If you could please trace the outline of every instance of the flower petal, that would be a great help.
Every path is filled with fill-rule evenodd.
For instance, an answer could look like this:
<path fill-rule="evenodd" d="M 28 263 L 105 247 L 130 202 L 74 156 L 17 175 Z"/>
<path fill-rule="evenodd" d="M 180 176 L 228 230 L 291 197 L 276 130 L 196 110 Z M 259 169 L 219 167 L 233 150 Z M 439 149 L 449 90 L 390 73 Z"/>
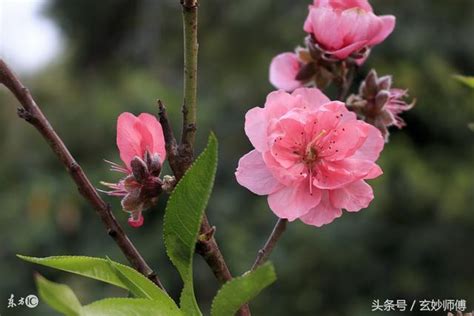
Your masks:
<path fill-rule="evenodd" d="M 269 79 L 272 85 L 278 89 L 282 89 L 286 91 L 292 91 L 297 88 L 302 86 L 301 82 L 295 79 L 302 66 L 302 64 L 295 53 L 287 52 L 278 55 L 272 59 L 270 66 L 269 75 Z"/>
<path fill-rule="evenodd" d="M 166 157 L 166 153 L 164 136 L 162 127 L 160 123 L 155 116 L 147 113 L 143 113 L 138 116 L 138 118 L 141 122 L 143 127 L 142 132 L 143 130 L 142 148 L 143 154 L 147 149 L 152 153 L 157 153 L 160 157 L 162 164 Z M 149 139 L 145 138 L 149 136 Z M 145 130 L 148 132 L 146 134 Z"/>
<path fill-rule="evenodd" d="M 136 156 L 142 156 L 141 139 L 141 135 L 139 131 L 136 126 L 140 124 L 139 119 L 132 114 L 127 112 L 121 114 L 118 118 L 117 125 L 117 144 L 120 154 L 121 159 L 129 170 L 130 168 L 130 161 Z"/>
<path fill-rule="evenodd" d="M 293 186 L 284 187 L 280 190 L 273 193 L 268 196 L 268 202 L 271 209 L 278 217 L 287 219 L 292 221 L 308 212 L 312 208 L 316 206 L 320 203 L 321 195 L 321 191 L 315 188 L 310 193 L 308 181 L 303 181 Z"/>
<path fill-rule="evenodd" d="M 387 15 L 378 17 L 381 21 L 381 26 L 380 28 L 374 37 L 370 40 L 368 45 L 372 46 L 378 44 L 387 38 L 393 31 L 395 27 L 396 19 L 394 16 L 390 15 Z"/>
<path fill-rule="evenodd" d="M 267 131 L 266 133 L 267 125 L 267 121 L 265 115 L 265 109 L 258 107 L 254 107 L 247 112 L 245 116 L 245 132 L 253 146 L 259 151 L 263 152 L 263 151 L 267 150 Z"/>
<path fill-rule="evenodd" d="M 323 191 L 321 200 L 319 204 L 315 207 L 311 209 L 304 215 L 300 217 L 301 221 L 308 225 L 312 225 L 318 227 L 331 223 L 334 219 L 339 218 L 342 214 L 342 210 L 331 205 L 328 195 L 328 191 Z"/>
<path fill-rule="evenodd" d="M 343 208 L 350 212 L 357 212 L 363 208 L 367 208 L 374 197 L 373 191 L 370 185 L 368 185 L 364 180 L 359 180 L 343 187 L 335 190 L 330 190 L 329 195 L 330 201 L 333 206 L 337 208 Z"/>
<path fill-rule="evenodd" d="M 239 164 L 235 174 L 238 183 L 258 195 L 265 195 L 270 194 L 281 188 L 282 186 L 273 176 L 266 166 L 262 158 L 262 154 L 255 150 L 253 150 L 245 155 L 239 160 Z"/>

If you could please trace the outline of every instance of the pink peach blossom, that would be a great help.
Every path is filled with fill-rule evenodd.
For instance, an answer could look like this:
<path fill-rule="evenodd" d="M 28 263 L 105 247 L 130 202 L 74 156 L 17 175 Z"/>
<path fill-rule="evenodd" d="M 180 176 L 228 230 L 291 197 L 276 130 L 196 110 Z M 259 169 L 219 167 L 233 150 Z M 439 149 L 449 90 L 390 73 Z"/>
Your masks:
<path fill-rule="evenodd" d="M 125 112 L 120 115 L 117 122 L 117 143 L 124 166 L 108 161 L 111 165 L 111 170 L 123 173 L 126 176 L 117 183 L 111 183 L 103 182 L 101 183 L 111 189 L 107 194 L 114 196 L 122 197 L 121 203 L 124 210 L 130 213 L 129 224 L 133 227 L 139 227 L 143 225 L 144 220 L 141 212 L 154 204 L 162 190 L 163 181 L 159 177 L 163 161 L 166 157 L 165 142 L 161 125 L 155 117 L 146 113 L 142 113 L 137 117 L 130 113 Z"/>
<path fill-rule="evenodd" d="M 257 195 L 268 195 L 268 203 L 271 209 L 278 217 L 290 220 L 300 219 L 305 223 L 319 227 L 329 223 L 342 215 L 342 208 L 353 213 L 367 207 L 373 198 L 372 189 L 364 180 L 376 178 L 383 173 L 375 162 L 384 146 L 384 141 L 380 132 L 375 127 L 357 119 L 355 114 L 347 110 L 343 102 L 331 101 L 319 90 L 314 88 L 298 88 L 291 94 L 281 91 L 269 93 L 264 108 L 254 107 L 247 112 L 245 122 L 245 131 L 250 141 L 255 148 L 240 159 L 236 174 L 237 182 Z"/>
<path fill-rule="evenodd" d="M 354 54 L 358 53 L 380 43 L 388 37 L 393 30 L 395 25 L 395 17 L 391 15 L 377 16 L 374 14 L 372 8 L 368 2 L 364 0 L 315 0 L 313 5 L 309 7 L 309 14 L 304 24 L 304 30 L 311 35 L 316 43 L 328 54 L 338 59 L 343 60 Z M 363 57 L 358 56 L 354 58 L 359 61 L 359 64 L 364 61 Z"/>
<path fill-rule="evenodd" d="M 163 162 L 166 157 L 165 142 L 161 125 L 157 119 L 152 115 L 146 113 L 142 113 L 137 117 L 130 113 L 126 112 L 120 115 L 117 122 L 117 145 L 120 152 L 120 157 L 129 170 L 130 168 L 130 163 L 133 158 L 137 156 L 143 159 L 147 150 L 151 153 L 156 153 Z"/>
<path fill-rule="evenodd" d="M 291 52 L 287 52 L 278 55 L 272 59 L 270 67 L 269 74 L 270 81 L 272 85 L 278 88 L 287 91 L 292 91 L 299 87 L 303 86 L 302 82 L 296 79 L 296 77 L 300 70 L 303 64 L 298 58 L 297 54 Z"/>

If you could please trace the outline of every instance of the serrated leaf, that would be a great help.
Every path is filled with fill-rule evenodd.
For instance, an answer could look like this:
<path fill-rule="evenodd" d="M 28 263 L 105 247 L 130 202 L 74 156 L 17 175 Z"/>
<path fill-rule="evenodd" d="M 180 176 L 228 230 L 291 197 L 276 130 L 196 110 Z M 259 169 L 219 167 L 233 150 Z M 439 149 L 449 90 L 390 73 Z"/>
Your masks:
<path fill-rule="evenodd" d="M 67 316 L 78 316 L 82 315 L 82 306 L 74 293 L 71 288 L 66 285 L 57 283 L 50 281 L 38 274 L 35 278 L 36 283 L 39 295 L 42 301 L 46 302 L 50 307 L 59 312 Z"/>
<path fill-rule="evenodd" d="M 182 316 L 183 314 L 178 310 L 169 308 L 169 306 L 165 306 L 156 301 L 144 299 L 128 298 L 111 298 L 98 301 L 85 306 L 83 306 L 83 316 Z"/>
<path fill-rule="evenodd" d="M 276 280 L 276 276 L 273 265 L 270 263 L 266 263 L 255 270 L 247 273 L 240 277 L 231 280 L 224 284 L 217 294 L 212 303 L 211 316 L 232 316 L 246 303 L 258 295 L 263 289 L 271 284 Z"/>
<path fill-rule="evenodd" d="M 205 209 L 213 187 L 217 164 L 217 140 L 215 136 L 211 134 L 206 148 L 196 160 L 176 186 L 169 199 L 166 207 L 164 221 L 164 240 L 167 253 L 173 263 L 177 269 L 184 283 L 184 287 L 181 294 L 180 305 L 183 312 L 187 315 L 201 315 L 194 293 L 192 266 L 193 264 L 193 257 L 201 223 Z"/>
<path fill-rule="evenodd" d="M 109 258 L 107 256 L 107 261 L 109 265 L 112 270 L 120 280 L 127 288 L 132 295 L 137 298 L 154 299 L 153 295 L 147 289 L 143 287 L 143 284 L 146 283 L 143 279 L 147 279 L 141 274 L 135 275 L 131 275 L 123 273 L 117 265 L 118 264 L 114 262 Z"/>
<path fill-rule="evenodd" d="M 135 285 L 134 291 L 137 290 L 136 287 L 140 288 L 140 291 L 149 298 L 158 301 L 167 306 L 176 306 L 173 300 L 162 290 L 136 270 L 122 264 L 112 261 L 113 265 L 115 269 L 112 268 L 110 264 L 106 259 L 81 256 L 58 256 L 39 258 L 17 255 L 20 259 L 30 262 L 72 273 L 101 281 L 132 291 L 129 287 L 131 282 Z M 115 271 L 120 271 L 119 276 Z"/>
<path fill-rule="evenodd" d="M 469 87 L 474 89 L 474 76 L 470 76 L 454 75 L 453 77 L 460 82 L 464 84 Z"/>

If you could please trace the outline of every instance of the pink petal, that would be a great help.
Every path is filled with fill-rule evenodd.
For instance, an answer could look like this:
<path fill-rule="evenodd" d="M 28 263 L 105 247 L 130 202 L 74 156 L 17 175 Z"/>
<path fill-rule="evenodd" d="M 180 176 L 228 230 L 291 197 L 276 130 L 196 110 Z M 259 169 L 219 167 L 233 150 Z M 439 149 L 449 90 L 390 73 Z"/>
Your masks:
<path fill-rule="evenodd" d="M 321 195 L 321 191 L 315 188 L 310 193 L 309 189 L 309 185 L 307 181 L 303 181 L 293 186 L 284 187 L 280 190 L 273 193 L 268 196 L 268 202 L 271 209 L 278 217 L 287 219 L 292 221 L 308 212 L 312 208 L 316 206 L 320 203 Z"/>
<path fill-rule="evenodd" d="M 390 15 L 387 15 L 378 17 L 381 21 L 381 27 L 378 31 L 376 35 L 370 40 L 369 45 L 372 46 L 378 44 L 387 38 L 393 31 L 395 26 L 396 20 L 395 16 Z"/>
<path fill-rule="evenodd" d="M 368 44 L 368 40 L 362 40 L 350 44 L 350 45 L 334 50 L 329 50 L 328 53 L 333 56 L 337 57 L 339 59 L 345 59 L 353 53 L 361 49 Z"/>
<path fill-rule="evenodd" d="M 282 186 L 272 175 L 266 166 L 262 158 L 262 154 L 255 150 L 253 150 L 241 158 L 235 175 L 238 183 L 258 195 L 265 195 L 273 193 L 282 187 Z"/>
<path fill-rule="evenodd" d="M 166 158 L 166 154 L 165 143 L 162 126 L 155 116 L 147 113 L 143 113 L 138 116 L 138 118 L 141 122 L 143 127 L 142 152 L 144 153 L 147 149 L 152 153 L 157 153 L 160 157 L 162 163 Z"/>
<path fill-rule="evenodd" d="M 373 168 L 370 171 L 364 178 L 365 179 L 374 179 L 378 177 L 383 174 L 383 172 L 381 168 L 377 165 L 375 164 Z"/>
<path fill-rule="evenodd" d="M 312 225 L 318 227 L 331 223 L 334 219 L 339 218 L 342 214 L 342 210 L 334 207 L 329 201 L 328 192 L 324 191 L 320 202 L 317 206 L 311 209 L 304 215 L 300 217 L 301 221 L 309 225 Z"/>
<path fill-rule="evenodd" d="M 270 93 L 266 98 L 265 107 L 265 118 L 267 122 L 271 122 L 274 119 L 278 119 L 284 115 L 290 110 L 301 106 L 302 100 L 303 99 L 295 97 L 288 93 L 282 90 L 278 90 Z"/>
<path fill-rule="evenodd" d="M 137 117 L 130 113 L 126 112 L 121 114 L 118 118 L 117 125 L 117 145 L 119 149 L 121 158 L 125 165 L 130 169 L 130 162 L 136 155 L 141 157 L 142 153 L 141 142 L 141 135 L 139 130 L 137 130 L 136 125 L 140 122 Z"/>
<path fill-rule="evenodd" d="M 380 155 L 380 154 L 384 147 L 385 143 L 384 139 L 381 133 L 378 129 L 371 125 L 366 123 L 360 123 L 365 124 L 368 131 L 368 135 L 366 140 L 364 143 L 356 152 L 352 157 L 352 158 L 361 160 L 365 160 L 376 161 Z"/>
<path fill-rule="evenodd" d="M 356 120 L 351 120 L 339 125 L 337 129 L 333 130 L 328 136 L 324 138 L 324 142 L 321 143 L 321 149 L 319 152 L 319 156 L 330 161 L 335 161 L 343 159 L 353 155 L 361 146 L 366 141 L 367 135 L 367 129 L 363 127 L 367 124 L 361 124 L 361 122 Z"/>
<path fill-rule="evenodd" d="M 374 197 L 373 191 L 370 185 L 368 185 L 364 180 L 360 180 L 353 183 L 347 185 L 342 188 L 330 191 L 329 193 L 330 201 L 333 206 L 337 208 L 343 208 L 350 212 L 356 212 L 364 208 L 367 208 Z"/>
<path fill-rule="evenodd" d="M 317 187 L 321 189 L 336 189 L 358 180 L 364 179 L 373 169 L 375 165 L 372 161 L 367 160 L 347 159 L 337 161 L 329 161 L 323 160 L 316 165 L 313 183 Z"/>
<path fill-rule="evenodd" d="M 342 30 L 340 24 L 341 22 L 340 13 L 326 7 L 316 7 L 310 7 L 309 14 L 304 25 L 304 31 L 313 35 L 316 40 L 324 49 L 331 50 L 336 50 L 344 46 L 344 39 L 345 33 L 343 29 Z"/>
<path fill-rule="evenodd" d="M 267 125 L 267 121 L 265 115 L 265 109 L 258 107 L 254 107 L 247 112 L 245 116 L 245 132 L 253 146 L 259 151 L 263 152 L 268 149 L 267 140 L 267 131 L 266 133 Z"/>
<path fill-rule="evenodd" d="M 371 6 L 367 0 L 314 0 L 314 5 L 317 6 L 328 6 L 334 9 L 340 10 L 344 10 L 354 8 L 360 8 L 368 12 L 372 12 L 373 10 Z"/>
<path fill-rule="evenodd" d="M 288 91 L 292 91 L 297 88 L 302 86 L 301 82 L 295 79 L 302 66 L 296 54 L 288 52 L 280 54 L 273 58 L 271 64 L 270 63 L 269 77 L 271 84 L 278 89 L 282 89 Z"/>
<path fill-rule="evenodd" d="M 320 106 L 329 102 L 330 102 L 329 98 L 325 95 L 322 92 L 322 91 L 316 88 L 298 88 L 291 94 L 294 96 L 301 96 L 301 97 L 311 110 L 317 110 Z"/>

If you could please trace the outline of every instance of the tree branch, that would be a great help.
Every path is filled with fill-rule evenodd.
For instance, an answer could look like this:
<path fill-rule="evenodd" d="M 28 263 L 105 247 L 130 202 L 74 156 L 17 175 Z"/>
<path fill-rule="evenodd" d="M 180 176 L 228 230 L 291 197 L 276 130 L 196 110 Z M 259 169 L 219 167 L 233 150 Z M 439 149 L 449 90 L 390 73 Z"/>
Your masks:
<path fill-rule="evenodd" d="M 183 122 L 181 139 L 181 143 L 178 148 L 178 165 L 181 167 L 173 169 L 177 182 L 184 175 L 184 171 L 190 167 L 194 158 L 194 145 L 196 129 L 197 88 L 198 41 L 197 39 L 198 27 L 198 0 L 181 0 L 183 21 L 184 55 L 184 100 L 182 109 L 183 117 Z M 222 254 L 212 233 L 208 240 L 199 240 L 196 246 L 196 250 L 204 259 L 211 269 L 218 280 L 223 283 L 233 278 L 222 255 Z M 205 214 L 200 228 L 201 234 L 207 234 L 213 229 L 209 223 L 207 216 Z M 244 316 L 251 315 L 247 304 L 239 310 L 239 315 Z"/>
<path fill-rule="evenodd" d="M 89 203 L 95 210 L 101 219 L 109 234 L 117 244 L 127 259 L 135 269 L 147 277 L 162 289 L 164 289 L 158 277 L 148 265 L 125 233 L 113 214 L 110 209 L 110 206 L 101 198 L 92 184 L 83 171 L 81 167 L 75 160 L 61 139 L 54 130 L 50 123 L 34 100 L 27 88 L 18 79 L 4 61 L 0 59 L 0 82 L 8 88 L 15 96 L 22 106 L 18 111 L 19 116 L 35 127 L 47 142 L 56 156 L 65 167 L 67 171 L 75 182 L 80 193 Z"/>
<path fill-rule="evenodd" d="M 196 114 L 197 92 L 197 75 L 198 53 L 198 42 L 197 38 L 198 24 L 198 0 L 181 0 L 182 8 L 184 44 L 184 98 L 182 111 L 183 113 L 183 122 L 181 140 L 181 150 L 192 157 L 196 130 Z"/>
<path fill-rule="evenodd" d="M 261 265 L 267 261 L 272 251 L 276 245 L 278 241 L 286 229 L 288 221 L 287 219 L 282 219 L 280 218 L 275 225 L 272 232 L 266 242 L 263 248 L 259 250 L 255 261 L 251 269 L 254 270 Z"/>

